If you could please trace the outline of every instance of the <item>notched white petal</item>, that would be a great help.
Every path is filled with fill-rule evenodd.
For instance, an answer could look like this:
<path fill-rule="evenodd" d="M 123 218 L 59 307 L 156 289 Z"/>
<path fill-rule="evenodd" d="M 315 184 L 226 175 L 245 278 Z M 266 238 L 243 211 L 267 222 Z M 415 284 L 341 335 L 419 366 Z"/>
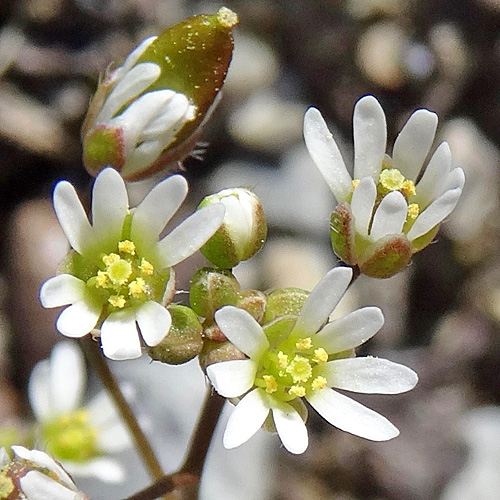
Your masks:
<path fill-rule="evenodd" d="M 43 307 L 48 308 L 58 307 L 80 301 L 84 298 L 85 283 L 81 280 L 70 274 L 61 274 L 47 280 L 42 286 L 40 290 L 40 301 Z"/>
<path fill-rule="evenodd" d="M 82 337 L 92 331 L 96 325 L 100 315 L 100 309 L 96 308 L 89 304 L 84 299 L 71 305 L 62 311 L 57 320 L 56 325 L 59 332 L 66 336 L 76 338 Z"/>
<path fill-rule="evenodd" d="M 312 107 L 306 111 L 304 119 L 304 137 L 306 145 L 310 155 L 336 199 L 340 203 L 344 202 L 350 194 L 352 179 L 346 168 L 343 158 L 319 110 Z"/>
<path fill-rule="evenodd" d="M 104 354 L 110 359 L 115 360 L 135 359 L 141 356 L 142 352 L 135 320 L 135 315 L 133 311 L 118 311 L 109 315 L 103 323 L 101 329 L 101 341 Z"/>
<path fill-rule="evenodd" d="M 215 389 L 221 396 L 231 398 L 238 397 L 246 393 L 254 384 L 257 367 L 256 363 L 249 359 L 247 360 L 236 360 L 228 361 L 212 364 L 207 367 L 207 375 Z"/>
<path fill-rule="evenodd" d="M 397 234 L 401 233 L 407 216 L 408 206 L 404 196 L 398 191 L 393 191 L 385 196 L 381 202 L 375 213 L 370 233 L 370 240 L 375 241 L 388 235 Z"/>
<path fill-rule="evenodd" d="M 154 346 L 160 343 L 169 332 L 171 325 L 171 317 L 170 313 L 165 307 L 158 303 L 153 301 L 148 301 L 137 309 L 136 317 L 142 336 L 148 346 Z"/>
<path fill-rule="evenodd" d="M 280 438 L 283 444 L 288 451 L 294 454 L 301 454 L 308 448 L 308 433 L 304 422 L 299 413 L 290 405 L 286 403 L 281 403 L 275 402 L 272 407 L 272 413 L 274 422 Z"/>

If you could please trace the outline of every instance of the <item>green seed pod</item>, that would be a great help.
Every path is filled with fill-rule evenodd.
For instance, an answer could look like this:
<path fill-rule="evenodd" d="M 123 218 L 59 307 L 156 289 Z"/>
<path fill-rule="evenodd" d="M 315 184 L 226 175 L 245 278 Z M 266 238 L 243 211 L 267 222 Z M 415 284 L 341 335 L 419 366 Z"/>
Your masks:
<path fill-rule="evenodd" d="M 201 351 L 203 346 L 202 331 L 202 326 L 193 310 L 188 307 L 180 305 L 170 305 L 168 309 L 172 317 L 172 324 L 168 333 L 165 337 L 158 345 L 148 348 L 148 354 L 154 360 L 169 364 L 175 365 L 182 364 L 196 357 Z"/>

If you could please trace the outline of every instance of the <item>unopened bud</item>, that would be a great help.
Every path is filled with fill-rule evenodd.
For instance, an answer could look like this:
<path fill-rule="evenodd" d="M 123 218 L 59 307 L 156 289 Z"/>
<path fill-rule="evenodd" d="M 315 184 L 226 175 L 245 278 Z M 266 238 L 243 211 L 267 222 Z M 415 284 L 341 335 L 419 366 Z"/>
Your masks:
<path fill-rule="evenodd" d="M 208 366 L 212 364 L 226 361 L 247 359 L 244 353 L 239 350 L 229 341 L 221 342 L 206 340 L 202 351 L 199 356 L 199 362 L 202 369 L 205 373 Z"/>
<path fill-rule="evenodd" d="M 223 7 L 215 15 L 200 15 L 192 17 L 166 30 L 162 35 L 144 40 L 127 58 L 122 66 L 109 73 L 100 84 L 92 101 L 82 129 L 83 159 L 88 172 L 95 175 L 106 166 L 113 166 L 127 180 L 140 180 L 176 161 L 180 161 L 190 153 L 199 138 L 200 127 L 209 115 L 224 81 L 232 57 L 233 43 L 231 31 L 238 21 L 237 15 Z"/>
<path fill-rule="evenodd" d="M 251 258 L 263 245 L 267 236 L 267 225 L 262 205 L 258 197 L 251 190 L 240 188 L 224 189 L 216 194 L 206 197 L 201 203 L 199 208 L 215 203 L 222 203 L 226 210 L 222 225 L 214 235 L 201 249 L 204 256 L 214 265 L 224 269 L 231 269 L 240 262 Z"/>
<path fill-rule="evenodd" d="M 300 312 L 309 295 L 307 291 L 297 288 L 289 287 L 287 288 L 277 289 L 268 296 L 266 312 L 263 319 L 263 323 L 266 324 L 278 317 L 288 315 L 293 315 L 297 316 Z"/>
<path fill-rule="evenodd" d="M 225 305 L 236 305 L 239 297 L 240 285 L 232 273 L 227 270 L 214 270 L 213 268 L 205 267 L 198 270 L 191 279 L 190 286 L 190 307 L 200 316 L 211 319 L 216 310 Z"/>
<path fill-rule="evenodd" d="M 172 324 L 168 333 L 160 343 L 153 347 L 148 348 L 148 354 L 154 360 L 169 364 L 175 365 L 182 364 L 196 357 L 201 351 L 203 346 L 202 331 L 202 326 L 195 312 L 188 307 L 180 305 L 171 305 L 168 308 L 172 318 Z"/>
<path fill-rule="evenodd" d="M 260 291 L 256 290 L 248 290 L 241 292 L 237 303 L 237 307 L 245 310 L 251 314 L 257 322 L 261 323 L 263 319 L 267 304 L 267 298 L 266 294 Z"/>

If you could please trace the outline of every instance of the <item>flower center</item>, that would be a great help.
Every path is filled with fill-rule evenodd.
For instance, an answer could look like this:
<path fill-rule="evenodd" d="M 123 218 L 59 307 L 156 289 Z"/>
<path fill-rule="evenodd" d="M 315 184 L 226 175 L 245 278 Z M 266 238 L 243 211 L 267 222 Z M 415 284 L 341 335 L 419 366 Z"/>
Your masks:
<path fill-rule="evenodd" d="M 265 353 L 261 362 L 256 376 L 255 385 L 262 388 L 268 393 L 283 401 L 290 401 L 298 397 L 304 397 L 308 393 L 322 390 L 326 385 L 326 379 L 316 374 L 317 366 L 328 361 L 328 353 L 321 347 L 316 347 L 311 337 L 303 338 L 298 337 L 287 339 L 276 347 Z"/>
<path fill-rule="evenodd" d="M 53 420 L 42 425 L 42 435 L 47 451 L 59 460 L 65 460 L 77 462 L 84 462 L 98 455 L 97 444 L 97 430 L 90 425 L 88 412 L 82 409 L 72 413 L 60 416 Z"/>
<path fill-rule="evenodd" d="M 147 260 L 137 255 L 135 244 L 129 240 L 121 240 L 117 246 L 117 252 L 101 255 L 97 271 L 87 281 L 87 289 L 99 297 L 102 302 L 106 302 L 111 309 L 122 309 L 126 307 L 139 305 L 147 300 L 154 300 L 154 289 L 155 267 Z"/>

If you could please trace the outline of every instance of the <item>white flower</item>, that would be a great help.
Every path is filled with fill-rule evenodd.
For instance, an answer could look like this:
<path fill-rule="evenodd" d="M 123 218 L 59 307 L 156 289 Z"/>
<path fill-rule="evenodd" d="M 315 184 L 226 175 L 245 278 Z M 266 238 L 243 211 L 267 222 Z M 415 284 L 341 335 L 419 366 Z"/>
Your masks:
<path fill-rule="evenodd" d="M 339 203 L 350 203 L 356 234 L 368 242 L 374 242 L 389 235 L 404 234 L 412 244 L 419 238 L 429 233 L 453 211 L 461 194 L 465 180 L 462 168 L 452 168 L 451 150 L 446 142 L 440 144 L 423 170 L 424 165 L 434 140 L 438 119 L 436 114 L 425 109 L 419 109 L 413 113 L 395 141 L 392 157 L 386 155 L 386 122 L 384 112 L 374 96 L 365 96 L 357 102 L 354 111 L 353 125 L 354 133 L 354 180 L 349 173 L 340 152 L 319 111 L 309 107 L 304 120 L 304 134 L 306 145 L 313 160 Z M 417 242 L 416 252 L 421 249 Z"/>
<path fill-rule="evenodd" d="M 248 440 L 264 423 L 271 412 L 274 425 L 285 447 L 292 453 L 303 453 L 309 444 L 303 416 L 308 415 L 301 398 L 306 399 L 316 411 L 331 424 L 345 431 L 375 441 L 389 440 L 400 432 L 384 417 L 336 391 L 331 387 L 362 393 L 396 394 L 412 389 L 418 381 L 417 376 L 410 368 L 382 359 L 369 357 L 351 358 L 352 350 L 372 337 L 383 325 L 383 315 L 377 307 L 366 307 L 326 324 L 330 314 L 343 296 L 351 280 L 352 269 L 340 266 L 330 271 L 311 292 L 298 317 L 284 316 L 262 327 L 245 311 L 228 305 L 215 314 L 216 322 L 226 337 L 250 359 L 221 362 L 207 367 L 207 374 L 218 393 L 227 398 L 241 398 L 229 419 L 224 436 L 225 448 L 236 447 Z"/>
<path fill-rule="evenodd" d="M 70 337 L 81 337 L 99 327 L 104 354 L 111 359 L 119 360 L 137 358 L 142 354 L 136 322 L 146 345 L 151 346 L 157 345 L 169 331 L 172 319 L 164 304 L 169 301 L 173 292 L 173 271 L 171 267 L 187 258 L 199 249 L 219 227 L 224 217 L 224 207 L 220 204 L 200 209 L 158 242 L 159 234 L 178 209 L 187 194 L 187 181 L 177 174 L 157 184 L 134 211 L 129 210 L 127 193 L 124 182 L 116 171 L 110 168 L 102 171 L 96 179 L 93 190 L 91 226 L 73 185 L 65 181 L 58 183 L 54 192 L 54 207 L 60 223 L 73 249 L 64 265 L 64 273 L 48 280 L 41 288 L 40 299 L 43 307 L 55 307 L 72 304 L 60 313 L 56 328 L 63 334 Z"/>
<path fill-rule="evenodd" d="M 131 437 L 107 394 L 103 392 L 98 395 L 86 406 L 82 408 L 82 403 L 86 381 L 86 373 L 84 361 L 78 346 L 69 340 L 57 344 L 52 351 L 50 359 L 44 360 L 36 364 L 30 377 L 28 391 L 30 403 L 38 423 L 36 427 L 36 437 L 40 445 L 49 451 L 72 475 L 97 477 L 103 481 L 116 483 L 124 480 L 125 472 L 119 462 L 107 455 L 117 452 L 132 446 Z"/>
<path fill-rule="evenodd" d="M 27 500 L 86 500 L 87 498 L 76 486 L 70 477 L 62 467 L 44 452 L 36 450 L 29 450 L 21 446 L 11 446 L 16 458 L 12 462 L 3 447 L 0 450 L 0 484 L 3 488 L 20 486 L 21 491 L 18 496 Z M 14 467 L 8 471 L 10 465 Z M 48 471 L 50 475 L 44 472 Z"/>

